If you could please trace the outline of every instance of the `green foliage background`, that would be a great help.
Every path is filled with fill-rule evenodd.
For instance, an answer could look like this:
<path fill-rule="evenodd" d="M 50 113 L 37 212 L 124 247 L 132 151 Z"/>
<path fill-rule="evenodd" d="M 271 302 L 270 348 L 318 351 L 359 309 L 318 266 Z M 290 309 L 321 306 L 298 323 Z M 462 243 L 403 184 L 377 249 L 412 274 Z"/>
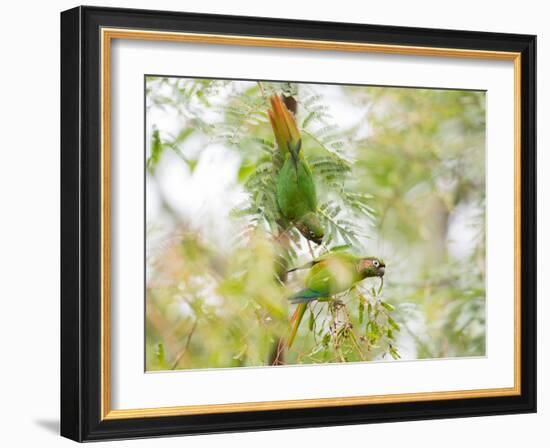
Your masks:
<path fill-rule="evenodd" d="M 288 333 L 291 308 L 286 298 L 300 287 L 305 271 L 290 275 L 285 283 L 276 280 L 277 259 L 281 256 L 277 225 L 278 211 L 274 195 L 274 137 L 266 115 L 271 93 L 291 95 L 298 102 L 297 121 L 303 138 L 303 149 L 318 184 L 321 216 L 327 235 L 322 248 L 311 247 L 295 230 L 288 233 L 283 256 L 295 267 L 340 244 L 359 255 L 383 257 L 387 266 L 383 288 L 379 279 L 368 279 L 357 288 L 331 301 L 310 306 L 292 349 L 284 349 L 282 359 L 285 364 L 476 356 L 485 355 L 485 93 L 471 91 L 212 80 L 155 77 L 146 79 L 147 162 L 146 361 L 148 370 L 270 365 L 278 346 Z M 212 152 L 226 161 L 224 172 L 231 180 L 231 194 L 212 202 L 204 191 L 174 191 L 167 179 L 181 176 L 181 185 L 192 185 L 193 176 L 209 174 Z M 200 212 L 184 204 L 186 195 L 204 196 Z M 219 181 L 218 166 L 211 169 L 211 184 Z"/>

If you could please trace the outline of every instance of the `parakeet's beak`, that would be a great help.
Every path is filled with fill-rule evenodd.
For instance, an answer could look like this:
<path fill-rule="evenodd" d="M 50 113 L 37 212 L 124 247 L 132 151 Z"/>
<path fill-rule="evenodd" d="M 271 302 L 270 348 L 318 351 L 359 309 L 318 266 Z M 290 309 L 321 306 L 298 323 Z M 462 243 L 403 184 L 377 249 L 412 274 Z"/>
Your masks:
<path fill-rule="evenodd" d="M 384 276 L 385 272 L 386 265 L 385 264 L 382 260 L 379 260 L 379 265 L 377 269 L 377 272 L 378 276 L 382 278 Z"/>
<path fill-rule="evenodd" d="M 319 221 L 317 216 L 313 213 L 307 213 L 299 222 L 295 223 L 296 228 L 300 231 L 304 237 L 318 245 L 321 245 L 324 237 L 324 230 Z"/>
<path fill-rule="evenodd" d="M 323 236 L 314 235 L 311 237 L 311 241 L 312 241 L 317 245 L 321 245 L 321 244 L 323 240 Z"/>

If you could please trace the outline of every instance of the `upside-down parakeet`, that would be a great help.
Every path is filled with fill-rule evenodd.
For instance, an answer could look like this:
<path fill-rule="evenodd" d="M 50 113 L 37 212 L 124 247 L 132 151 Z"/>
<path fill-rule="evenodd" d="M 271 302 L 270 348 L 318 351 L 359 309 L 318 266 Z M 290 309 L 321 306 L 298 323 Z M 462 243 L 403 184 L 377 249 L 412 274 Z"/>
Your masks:
<path fill-rule="evenodd" d="M 269 116 L 279 150 L 279 161 L 282 165 L 277 173 L 276 186 L 276 193 L 277 203 L 283 216 L 298 229 L 304 237 L 318 244 L 323 240 L 324 232 L 317 215 L 317 198 L 313 175 L 309 166 L 303 155 L 301 137 L 294 118 L 279 96 L 274 95 L 271 99 L 272 110 L 269 110 Z"/>
<path fill-rule="evenodd" d="M 383 277 L 385 272 L 385 262 L 375 257 L 359 257 L 347 252 L 329 252 L 304 266 L 297 269 L 310 268 L 305 281 L 305 288 L 289 297 L 290 302 L 298 304 L 291 320 L 293 326 L 288 341 L 288 347 L 291 347 L 304 314 L 308 303 L 323 298 L 327 298 L 350 289 L 356 284 L 369 277 Z"/>

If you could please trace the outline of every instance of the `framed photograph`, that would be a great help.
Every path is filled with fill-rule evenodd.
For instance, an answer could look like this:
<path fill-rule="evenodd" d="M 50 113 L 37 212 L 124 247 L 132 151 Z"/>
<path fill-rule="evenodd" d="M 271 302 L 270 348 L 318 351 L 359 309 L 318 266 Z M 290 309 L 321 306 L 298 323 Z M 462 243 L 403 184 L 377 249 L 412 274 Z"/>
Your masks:
<path fill-rule="evenodd" d="M 79 7 L 61 13 L 61 233 L 62 237 L 61 434 L 76 441 L 536 412 L 536 349 L 535 36 L 88 7 Z"/>

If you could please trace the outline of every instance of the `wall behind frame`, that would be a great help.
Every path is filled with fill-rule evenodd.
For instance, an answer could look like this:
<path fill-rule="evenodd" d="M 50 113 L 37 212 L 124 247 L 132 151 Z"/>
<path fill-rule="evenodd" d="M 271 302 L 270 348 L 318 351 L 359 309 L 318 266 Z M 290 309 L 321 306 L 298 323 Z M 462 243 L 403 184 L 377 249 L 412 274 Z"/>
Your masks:
<path fill-rule="evenodd" d="M 1 418 L 5 423 L 0 438 L 5 445 L 38 444 L 45 446 L 69 446 L 74 443 L 58 436 L 59 392 L 59 12 L 78 5 L 78 1 L 10 2 L 4 7 L 1 34 L 3 61 L 0 73 L 3 171 L 0 180 L 1 209 L 0 236 L 2 276 L 2 322 L 0 332 L 2 366 L 0 388 L 2 396 Z M 260 2 L 249 0 L 188 0 L 184 2 L 174 0 L 90 1 L 84 3 L 91 5 L 289 18 L 534 34 L 538 34 L 538 147 L 543 148 L 547 133 L 542 124 L 550 120 L 550 98 L 545 82 L 550 61 L 546 40 L 550 33 L 544 1 L 505 2 L 466 0 L 455 2 L 394 0 L 390 2 L 359 2 L 352 0 L 333 2 L 298 2 L 291 0 Z M 550 318 L 542 298 L 550 294 L 550 265 L 546 261 L 550 252 L 550 235 L 539 233 L 539 414 L 399 423 L 193 437 L 184 439 L 174 438 L 98 444 L 93 446 L 135 446 L 176 447 L 184 443 L 189 447 L 272 447 L 313 445 L 321 448 L 340 444 L 382 446 L 464 447 L 473 442 L 477 446 L 515 447 L 548 439 L 550 391 L 543 380 L 549 367 L 548 357 L 542 358 L 542 347 L 550 346 L 550 332 L 541 320 Z M 550 157 L 539 150 L 538 160 L 539 230 L 550 224 L 550 203 L 544 196 L 550 189 Z"/>

